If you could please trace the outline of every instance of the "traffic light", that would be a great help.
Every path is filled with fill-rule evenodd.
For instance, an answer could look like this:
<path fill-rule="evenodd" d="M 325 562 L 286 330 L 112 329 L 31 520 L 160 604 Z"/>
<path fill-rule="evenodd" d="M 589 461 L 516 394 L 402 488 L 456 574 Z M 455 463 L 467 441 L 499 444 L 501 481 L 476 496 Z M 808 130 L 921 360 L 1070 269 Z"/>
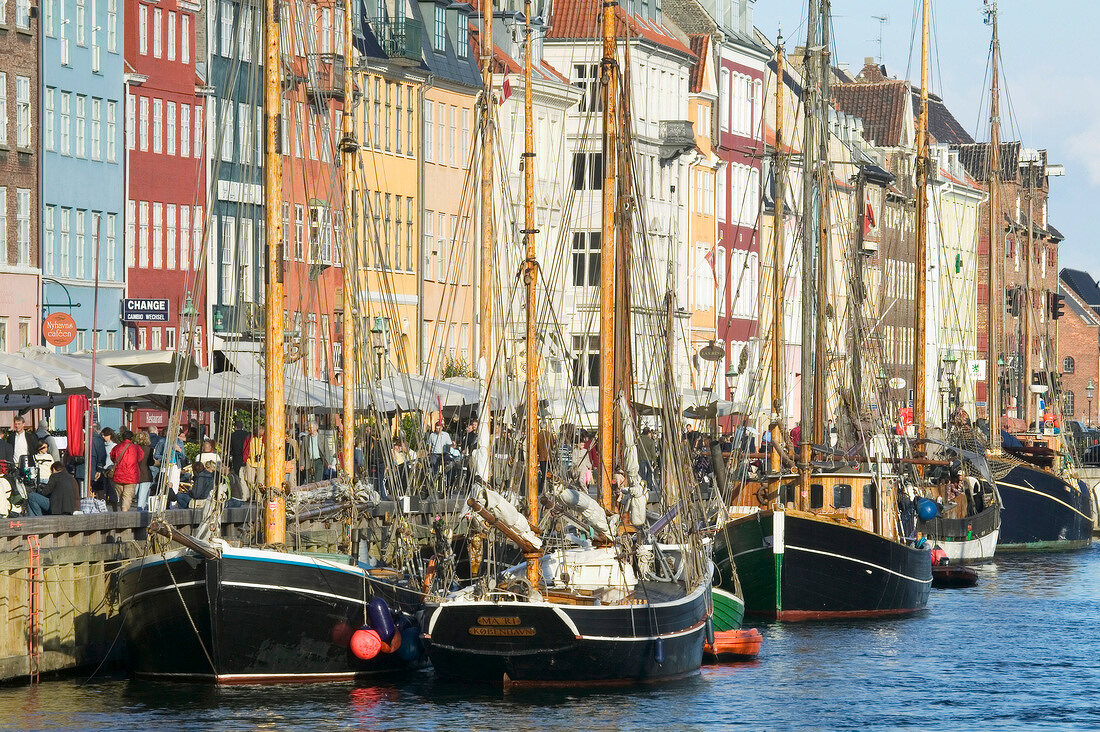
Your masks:
<path fill-rule="evenodd" d="M 1018 287 L 1013 287 L 1005 291 L 1006 303 L 1006 309 L 1009 314 L 1014 317 L 1018 317 L 1020 312 L 1020 291 Z"/>
<path fill-rule="evenodd" d="M 1052 293 L 1050 301 L 1050 316 L 1052 320 L 1056 320 L 1060 318 L 1064 315 L 1064 304 L 1065 296 L 1059 293 Z"/>

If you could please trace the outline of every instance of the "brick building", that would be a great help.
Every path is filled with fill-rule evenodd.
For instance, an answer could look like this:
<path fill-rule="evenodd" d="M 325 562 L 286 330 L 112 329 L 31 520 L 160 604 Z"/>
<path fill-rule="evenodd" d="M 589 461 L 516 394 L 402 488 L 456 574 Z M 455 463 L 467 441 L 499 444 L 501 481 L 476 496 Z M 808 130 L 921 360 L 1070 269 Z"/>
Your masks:
<path fill-rule="evenodd" d="M 1088 399 L 1088 387 L 1100 385 L 1100 288 L 1090 274 L 1078 270 L 1062 269 L 1059 276 L 1059 291 L 1065 298 L 1064 314 L 1058 321 L 1058 366 L 1061 373 L 1062 409 L 1064 418 L 1080 420 L 1091 426 L 1098 425 L 1097 411 L 1100 401 Z"/>
<path fill-rule="evenodd" d="M 41 309 L 38 284 L 40 273 L 38 234 L 39 205 L 38 196 L 40 160 L 39 153 L 39 22 L 29 2 L 25 1 L 0 3 L 0 352 L 16 351 L 23 346 L 37 343 Z"/>

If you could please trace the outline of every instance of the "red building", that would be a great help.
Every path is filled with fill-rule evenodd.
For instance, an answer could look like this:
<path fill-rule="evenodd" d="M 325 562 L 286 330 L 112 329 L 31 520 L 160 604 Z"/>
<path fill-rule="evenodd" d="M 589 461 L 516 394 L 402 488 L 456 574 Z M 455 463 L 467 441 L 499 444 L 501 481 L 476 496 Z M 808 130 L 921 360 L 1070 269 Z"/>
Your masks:
<path fill-rule="evenodd" d="M 208 364 L 209 354 L 205 353 L 205 276 L 202 232 L 206 213 L 205 137 L 203 83 L 196 73 L 195 32 L 200 21 L 198 4 L 176 0 L 142 1 L 125 0 L 126 120 L 126 232 L 127 298 L 168 299 L 168 321 L 131 321 L 127 323 L 129 347 L 162 350 L 182 348 L 191 326 L 190 312 L 196 320 L 190 346 L 200 364 Z"/>

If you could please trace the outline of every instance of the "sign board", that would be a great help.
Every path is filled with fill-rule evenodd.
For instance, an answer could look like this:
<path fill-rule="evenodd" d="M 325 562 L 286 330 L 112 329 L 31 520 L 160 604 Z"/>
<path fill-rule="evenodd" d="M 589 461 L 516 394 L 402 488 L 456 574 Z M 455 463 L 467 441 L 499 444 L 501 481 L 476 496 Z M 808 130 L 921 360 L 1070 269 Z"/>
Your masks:
<path fill-rule="evenodd" d="M 889 380 L 888 385 L 891 389 L 900 389 L 904 388 L 906 383 L 904 379 L 900 377 L 895 377 Z"/>
<path fill-rule="evenodd" d="M 76 338 L 77 328 L 74 319 L 66 313 L 59 312 L 51 314 L 44 319 L 42 325 L 42 333 L 46 342 L 57 347 L 63 347 L 68 345 Z"/>
<path fill-rule="evenodd" d="M 968 372 L 970 377 L 975 380 L 986 380 L 986 361 L 983 359 L 978 359 L 976 360 L 970 360 L 968 364 Z"/>
<path fill-rule="evenodd" d="M 123 299 L 121 320 L 131 322 L 169 322 L 169 299 Z"/>
<path fill-rule="evenodd" d="M 725 354 L 724 348 L 713 343 L 702 348 L 698 352 L 701 359 L 714 362 L 720 361 L 724 358 Z"/>

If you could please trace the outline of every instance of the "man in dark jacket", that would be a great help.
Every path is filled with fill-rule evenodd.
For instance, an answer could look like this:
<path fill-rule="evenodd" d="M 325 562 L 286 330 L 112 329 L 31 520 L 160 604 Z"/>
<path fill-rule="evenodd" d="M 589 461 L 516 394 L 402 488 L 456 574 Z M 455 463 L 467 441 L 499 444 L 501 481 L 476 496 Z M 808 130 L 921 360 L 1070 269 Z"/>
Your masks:
<path fill-rule="evenodd" d="M 75 479 L 64 467 L 60 461 L 55 461 L 51 467 L 51 477 L 45 485 L 38 490 L 40 494 L 49 498 L 49 514 L 54 515 L 71 515 L 79 508 L 77 483 Z"/>
<path fill-rule="evenodd" d="M 202 500 L 210 497 L 214 491 L 214 470 L 217 466 L 211 460 L 203 464 L 196 463 L 196 469 L 190 490 L 186 492 L 182 491 L 177 494 L 176 499 L 180 508 L 189 508 L 191 500 Z"/>
<path fill-rule="evenodd" d="M 39 441 L 35 433 L 26 426 L 25 418 L 21 415 L 16 415 L 13 419 L 13 428 L 6 441 L 12 446 L 16 464 L 29 462 L 37 451 Z M 25 462 L 21 458 L 26 458 Z"/>
<path fill-rule="evenodd" d="M 245 429 L 242 420 L 236 419 L 234 423 L 234 430 L 230 435 L 228 455 L 229 459 L 229 477 L 231 493 L 234 497 L 243 497 L 241 471 L 245 467 L 244 449 L 245 445 L 251 436 L 251 432 Z"/>

